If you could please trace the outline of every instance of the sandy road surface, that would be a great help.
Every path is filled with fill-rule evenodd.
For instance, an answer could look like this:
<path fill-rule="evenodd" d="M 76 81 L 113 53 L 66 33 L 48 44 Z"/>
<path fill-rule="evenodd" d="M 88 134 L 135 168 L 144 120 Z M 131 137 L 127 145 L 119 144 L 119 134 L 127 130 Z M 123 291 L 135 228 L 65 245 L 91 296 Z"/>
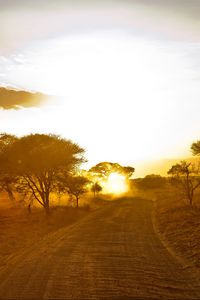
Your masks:
<path fill-rule="evenodd" d="M 113 203 L 93 213 L 75 225 L 60 230 L 50 235 L 28 250 L 20 257 L 1 270 L 0 277 L 0 299 L 122 299 L 200 299 L 200 286 L 191 278 L 191 274 L 185 269 L 169 254 L 160 241 L 154 231 L 151 219 L 152 203 L 142 199 L 125 199 Z"/>

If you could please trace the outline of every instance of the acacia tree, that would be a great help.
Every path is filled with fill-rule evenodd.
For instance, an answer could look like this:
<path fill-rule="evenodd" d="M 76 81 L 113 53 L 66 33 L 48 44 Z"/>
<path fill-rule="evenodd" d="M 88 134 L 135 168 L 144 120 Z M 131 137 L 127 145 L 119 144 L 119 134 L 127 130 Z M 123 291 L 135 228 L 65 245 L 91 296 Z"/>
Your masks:
<path fill-rule="evenodd" d="M 98 194 L 101 192 L 103 188 L 101 186 L 98 182 L 96 182 L 92 185 L 91 190 L 94 194 L 94 198 L 95 198 L 97 193 Z"/>
<path fill-rule="evenodd" d="M 92 167 L 89 171 L 89 172 L 93 174 L 94 178 L 97 177 L 97 179 L 100 178 L 104 180 L 106 180 L 112 172 L 113 173 L 118 173 L 125 176 L 127 179 L 131 177 L 135 170 L 133 167 L 129 166 L 121 166 L 121 165 L 117 163 L 107 162 L 102 162 Z"/>
<path fill-rule="evenodd" d="M 169 171 L 168 170 L 168 175 L 171 175 L 174 183 L 182 188 L 186 197 L 188 200 L 190 205 L 192 206 L 193 204 L 194 193 L 196 189 L 200 186 L 199 170 L 200 169 L 193 164 L 185 161 L 181 161 L 179 164 L 173 165 Z"/>
<path fill-rule="evenodd" d="M 71 177 L 68 183 L 68 187 L 69 193 L 70 194 L 75 197 L 76 201 L 76 205 L 78 209 L 79 206 L 79 201 L 80 197 L 88 191 L 87 186 L 90 182 L 87 178 L 81 176 L 77 176 L 75 177 Z"/>
<path fill-rule="evenodd" d="M 59 191 L 63 193 L 68 193 L 72 201 L 75 196 L 76 204 L 77 209 L 79 206 L 79 201 L 80 197 L 88 191 L 88 189 L 87 187 L 90 182 L 86 177 L 80 176 L 74 176 L 70 175 L 68 176 L 64 175 L 59 175 L 58 185 L 59 187 Z"/>
<path fill-rule="evenodd" d="M 36 134 L 32 134 L 23 137 L 14 142 L 5 154 L 5 158 L 10 169 L 18 178 L 18 188 L 30 193 L 44 208 L 47 214 L 49 214 L 50 202 L 50 196 L 53 191 L 56 191 L 57 185 L 58 174 L 64 171 L 66 174 L 76 170 L 75 169 L 85 160 L 83 156 L 85 150 L 69 140 L 64 139 L 56 135 Z"/>

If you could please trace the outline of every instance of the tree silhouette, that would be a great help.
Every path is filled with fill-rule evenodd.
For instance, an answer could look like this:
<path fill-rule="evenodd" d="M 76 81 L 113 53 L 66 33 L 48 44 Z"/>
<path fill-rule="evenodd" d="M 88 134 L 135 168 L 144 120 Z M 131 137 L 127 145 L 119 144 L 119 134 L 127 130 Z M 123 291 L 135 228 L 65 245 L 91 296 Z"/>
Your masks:
<path fill-rule="evenodd" d="M 76 201 L 76 206 L 78 209 L 79 205 L 79 200 L 82 195 L 88 191 L 87 186 L 90 182 L 87 178 L 80 176 L 76 176 L 74 177 L 70 177 L 67 179 L 66 186 L 67 190 L 69 194 L 70 195 L 75 197 Z"/>
<path fill-rule="evenodd" d="M 131 177 L 135 170 L 133 167 L 129 166 L 121 166 L 121 165 L 117 163 L 107 162 L 101 162 L 94 166 L 88 171 L 93 174 L 94 177 L 103 179 L 107 179 L 111 173 L 118 173 L 125 176 L 127 179 Z"/>
<path fill-rule="evenodd" d="M 103 187 L 102 189 L 101 185 L 96 182 L 92 185 L 91 190 L 94 194 L 94 198 L 97 196 L 95 195 L 102 191 Z"/>
<path fill-rule="evenodd" d="M 198 141 L 193 143 L 191 147 L 192 153 L 194 156 L 200 156 L 200 140 L 198 140 Z"/>
<path fill-rule="evenodd" d="M 173 165 L 169 171 L 168 170 L 168 175 L 171 175 L 175 184 L 182 188 L 186 197 L 189 201 L 189 203 L 192 207 L 193 203 L 193 199 L 195 190 L 200 186 L 199 170 L 198 166 L 197 168 L 192 164 L 185 161 L 181 161 L 179 164 Z"/>

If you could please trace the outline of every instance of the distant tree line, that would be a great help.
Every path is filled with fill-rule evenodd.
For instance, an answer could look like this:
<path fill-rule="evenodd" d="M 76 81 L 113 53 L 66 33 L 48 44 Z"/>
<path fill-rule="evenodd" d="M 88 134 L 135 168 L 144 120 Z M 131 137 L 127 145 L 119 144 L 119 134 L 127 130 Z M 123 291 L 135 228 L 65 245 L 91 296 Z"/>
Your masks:
<path fill-rule="evenodd" d="M 153 190 L 160 188 L 163 188 L 167 183 L 167 178 L 161 176 L 161 175 L 154 174 L 151 174 L 147 175 L 143 178 L 138 178 L 133 180 L 133 184 L 132 185 L 139 189 L 148 190 L 150 189 Z"/>

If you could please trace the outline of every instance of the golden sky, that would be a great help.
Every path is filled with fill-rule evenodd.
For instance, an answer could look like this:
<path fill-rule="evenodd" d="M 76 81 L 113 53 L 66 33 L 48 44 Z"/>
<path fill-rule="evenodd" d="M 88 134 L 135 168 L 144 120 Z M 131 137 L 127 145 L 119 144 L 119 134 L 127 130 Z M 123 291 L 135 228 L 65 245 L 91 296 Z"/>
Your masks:
<path fill-rule="evenodd" d="M 190 156 L 189 148 L 193 141 L 199 139 L 200 125 L 199 117 L 200 107 L 200 86 L 199 82 L 200 60 L 200 39 L 199 35 L 200 25 L 199 17 L 200 7 L 199 1 L 191 0 L 162 1 L 157 0 L 123 1 L 45 1 L 18 1 L 0 1 L 0 26 L 1 30 L 0 41 L 0 86 L 30 92 L 36 92 L 51 96 L 44 104 L 24 105 L 24 98 L 19 109 L 5 109 L 5 98 L 0 98 L 0 130 L 20 135 L 35 132 L 57 133 L 71 139 L 87 149 L 87 157 L 91 165 L 100 161 L 116 161 L 123 164 L 130 164 L 141 161 Z"/>

